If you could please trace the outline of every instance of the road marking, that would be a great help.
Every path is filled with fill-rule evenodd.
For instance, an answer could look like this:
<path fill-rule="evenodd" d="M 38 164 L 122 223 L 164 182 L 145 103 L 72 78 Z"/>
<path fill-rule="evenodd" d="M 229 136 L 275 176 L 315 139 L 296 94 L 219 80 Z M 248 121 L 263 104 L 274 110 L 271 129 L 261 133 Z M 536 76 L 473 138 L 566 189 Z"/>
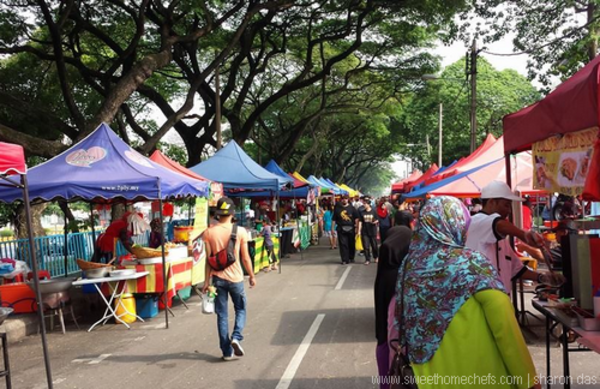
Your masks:
<path fill-rule="evenodd" d="M 346 269 L 343 274 L 336 286 L 335 289 L 336 290 L 341 290 L 342 287 L 352 267 L 351 266 L 347 266 Z"/>
<path fill-rule="evenodd" d="M 90 365 L 98 364 L 112 355 L 113 354 L 102 354 L 95 358 L 86 358 L 76 359 L 72 360 L 72 363 L 86 363 Z"/>
<path fill-rule="evenodd" d="M 144 340 L 146 336 L 142 336 L 132 339 L 123 339 L 118 342 L 126 343 L 124 342 L 130 343 L 132 341 L 139 341 Z"/>
<path fill-rule="evenodd" d="M 53 385 L 56 385 L 61 384 L 61 383 L 66 381 L 66 378 L 58 378 L 52 381 Z M 43 383 L 45 384 L 40 384 L 33 387 L 33 389 L 47 389 L 47 383 Z"/>
<path fill-rule="evenodd" d="M 302 341 L 295 354 L 286 369 L 276 388 L 277 389 L 288 389 L 304 357 L 325 316 L 325 314 L 318 314 L 311 326 L 308 332 Z"/>
<path fill-rule="evenodd" d="M 161 329 L 166 327 L 164 323 L 160 323 L 162 324 L 149 324 L 140 326 L 140 329 Z"/>

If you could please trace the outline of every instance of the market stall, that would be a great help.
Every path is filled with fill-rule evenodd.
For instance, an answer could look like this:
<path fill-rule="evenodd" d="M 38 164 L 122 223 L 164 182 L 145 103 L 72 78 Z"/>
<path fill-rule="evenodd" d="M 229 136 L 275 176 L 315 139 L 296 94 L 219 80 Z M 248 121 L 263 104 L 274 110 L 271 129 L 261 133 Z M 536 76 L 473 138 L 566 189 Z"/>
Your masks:
<path fill-rule="evenodd" d="M 31 169 L 29 175 L 31 181 L 30 190 L 31 200 L 40 202 L 60 199 L 64 201 L 87 201 L 93 203 L 148 201 L 155 200 L 161 202 L 166 199 L 184 198 L 190 196 L 208 196 L 208 183 L 188 177 L 164 168 L 135 151 L 115 134 L 108 125 L 102 124 L 87 137 L 64 152 L 50 160 Z M 18 191 L 11 188 L 0 188 L 0 201 L 9 202 L 24 198 Z M 164 270 L 167 269 L 164 250 L 160 248 L 159 253 Z M 165 311 L 165 321 L 168 329 L 168 315 Z M 163 273 L 162 278 L 166 281 L 167 275 Z"/>
<path fill-rule="evenodd" d="M 532 150 L 534 165 L 532 170 L 534 188 L 574 196 L 583 194 L 586 199 L 600 201 L 600 180 L 598 167 L 600 163 L 600 144 L 598 140 L 598 129 L 600 125 L 599 92 L 600 86 L 600 57 L 597 57 L 543 99 L 517 112 L 504 116 L 503 123 L 506 165 L 511 166 L 511 155 L 526 150 Z M 577 221 L 578 233 L 567 235 L 561 239 L 562 269 L 567 281 L 561 290 L 562 298 L 572 298 L 584 311 L 575 318 L 569 316 L 571 310 L 566 310 L 567 318 L 558 318 L 556 302 L 549 306 L 536 302 L 535 307 L 546 316 L 548 326 L 551 322 L 562 323 L 563 327 L 570 328 L 581 336 L 580 344 L 597 352 L 600 350 L 600 337 L 586 337 L 581 331 L 586 322 L 580 318 L 593 308 L 593 296 L 600 294 L 600 258 L 597 254 L 600 247 L 600 239 L 594 230 L 600 226 L 596 217 Z M 569 378 L 569 354 L 568 345 L 564 343 L 563 366 L 565 376 Z M 547 371 L 550 372 L 549 347 L 547 349 Z M 509 174 L 506 182 L 511 183 L 513 177 Z M 599 326 L 600 319 L 592 319 Z M 594 312 L 592 316 L 599 316 L 600 312 Z M 571 387 L 568 380 L 564 387 Z"/>
<path fill-rule="evenodd" d="M 25 161 L 24 151 L 22 146 L 0 142 L 0 188 L 7 188 L 14 189 L 20 194 L 20 198 L 23 202 L 25 208 L 27 233 L 28 237 L 28 252 L 33 273 L 36 305 L 36 309 L 40 323 L 40 328 L 45 368 L 48 388 L 52 388 L 53 384 L 49 354 L 46 336 L 46 330 L 42 305 L 42 299 L 39 280 L 37 257 L 34 247 L 29 193 L 28 176 L 27 167 Z M 2 338 L 2 346 L 4 353 L 5 370 L 3 372 L 6 382 L 7 387 L 11 387 L 11 376 L 10 367 L 8 367 L 8 346 L 5 334 Z"/>
<path fill-rule="evenodd" d="M 266 170 L 249 157 L 236 142 L 232 141 L 207 160 L 189 169 L 207 178 L 222 183 L 226 195 L 233 198 L 246 198 L 250 197 L 261 198 L 274 198 L 279 199 L 286 186 L 293 185 L 293 179 L 286 175 L 285 177 L 274 174 Z M 254 246 L 258 244 L 261 237 L 254 237 Z M 274 243 L 278 245 L 277 238 L 273 236 Z M 263 262 L 254 260 L 260 267 Z M 275 212 L 279 216 L 279 208 Z M 277 225 L 281 228 L 280 220 Z M 304 190 L 302 187 L 297 190 Z M 278 257 L 281 258 L 281 252 Z"/>

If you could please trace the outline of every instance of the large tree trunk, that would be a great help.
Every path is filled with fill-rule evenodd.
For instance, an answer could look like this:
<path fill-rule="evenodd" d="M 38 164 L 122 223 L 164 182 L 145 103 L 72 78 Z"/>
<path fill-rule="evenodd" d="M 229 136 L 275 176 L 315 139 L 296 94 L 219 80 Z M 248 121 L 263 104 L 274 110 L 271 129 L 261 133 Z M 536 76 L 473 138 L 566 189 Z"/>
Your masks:
<path fill-rule="evenodd" d="M 45 236 L 46 234 L 42 226 L 41 222 L 41 218 L 42 214 L 46 208 L 48 204 L 44 203 L 37 205 L 32 205 L 31 208 L 32 230 L 35 237 Z M 26 224 L 26 220 L 25 207 L 20 204 L 17 210 L 15 225 L 18 240 L 19 239 L 24 239 L 28 237 L 28 233 Z"/>

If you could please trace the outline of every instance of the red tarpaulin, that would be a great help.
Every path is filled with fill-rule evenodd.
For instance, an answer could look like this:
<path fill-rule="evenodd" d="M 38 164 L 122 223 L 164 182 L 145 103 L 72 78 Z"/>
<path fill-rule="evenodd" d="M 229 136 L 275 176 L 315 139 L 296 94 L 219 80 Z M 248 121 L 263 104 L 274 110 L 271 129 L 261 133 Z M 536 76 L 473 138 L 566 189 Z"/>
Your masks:
<path fill-rule="evenodd" d="M 206 181 L 211 181 L 188 169 L 164 155 L 161 151 L 157 150 L 148 158 L 156 163 L 171 170 L 192 178 L 199 180 Z"/>
<path fill-rule="evenodd" d="M 13 174 L 27 174 L 27 168 L 25 162 L 24 152 L 23 147 L 19 145 L 11 144 L 0 142 L 0 174 L 12 175 Z"/>
<path fill-rule="evenodd" d="M 551 93 L 543 99 L 515 113 L 504 116 L 503 123 L 505 149 L 508 154 L 530 149 L 532 144 L 555 135 L 564 134 L 598 126 L 599 120 L 598 100 L 600 55 L 566 81 L 559 86 Z"/>
<path fill-rule="evenodd" d="M 422 176 L 422 173 L 418 170 L 414 170 L 408 177 L 396 183 L 392 184 L 392 193 L 396 193 L 403 192 L 404 190 L 405 185 L 417 179 Z"/>
<path fill-rule="evenodd" d="M 413 181 L 406 184 L 405 185 L 405 189 L 404 187 L 405 192 L 409 192 L 412 188 L 424 182 L 429 178 L 435 174 L 439 169 L 437 165 L 435 163 L 430 166 L 430 167 L 424 174 L 417 179 Z"/>
<path fill-rule="evenodd" d="M 449 169 L 438 175 L 431 177 L 424 182 L 428 185 L 454 175 L 484 164 L 494 159 L 488 159 L 484 162 L 480 159 L 482 155 L 486 155 L 488 151 L 493 145 L 497 143 L 497 139 L 492 134 L 488 134 L 482 144 L 470 155 L 460 160 L 453 166 Z"/>

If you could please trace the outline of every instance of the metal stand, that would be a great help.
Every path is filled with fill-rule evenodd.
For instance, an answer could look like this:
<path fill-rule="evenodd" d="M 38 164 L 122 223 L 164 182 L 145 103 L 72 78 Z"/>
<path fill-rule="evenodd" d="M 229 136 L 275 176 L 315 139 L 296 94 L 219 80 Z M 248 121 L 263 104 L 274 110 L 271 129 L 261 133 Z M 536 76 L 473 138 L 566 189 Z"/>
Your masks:
<path fill-rule="evenodd" d="M 7 337 L 6 333 L 0 333 L 1 340 L 2 344 L 3 357 L 4 361 L 4 370 L 0 371 L 0 377 L 5 377 L 6 385 L 6 389 L 12 389 L 9 360 L 8 349 L 7 350 L 8 344 Z"/>

